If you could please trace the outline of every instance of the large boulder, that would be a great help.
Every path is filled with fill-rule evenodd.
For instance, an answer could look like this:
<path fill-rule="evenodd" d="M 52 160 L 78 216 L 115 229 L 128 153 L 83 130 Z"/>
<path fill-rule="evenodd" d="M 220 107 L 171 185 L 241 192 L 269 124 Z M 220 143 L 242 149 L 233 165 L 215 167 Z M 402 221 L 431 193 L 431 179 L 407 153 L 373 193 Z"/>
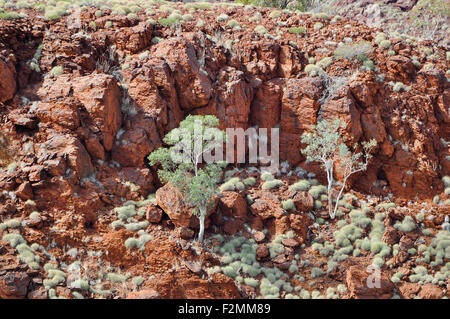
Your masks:
<path fill-rule="evenodd" d="M 192 212 L 194 208 L 188 205 L 185 201 L 182 194 L 178 189 L 168 183 L 157 190 L 156 195 L 156 199 L 157 203 L 169 217 L 175 226 L 180 227 L 184 227 L 199 228 L 199 219 Z M 214 205 L 208 210 L 205 220 L 205 228 L 209 228 L 210 221 L 208 217 L 215 211 L 218 203 L 218 198 L 217 198 Z"/>
<path fill-rule="evenodd" d="M 381 270 L 371 269 L 366 270 L 358 266 L 351 266 L 346 273 L 346 283 L 351 297 L 357 299 L 388 299 L 392 297 L 394 286 L 387 276 Z"/>
<path fill-rule="evenodd" d="M 317 78 L 304 78 L 300 79 L 290 79 L 286 82 L 286 86 L 283 93 L 281 104 L 280 156 L 282 160 L 287 160 L 292 164 L 296 164 L 304 159 L 300 152 L 302 148 L 300 137 L 303 132 L 310 129 L 317 121 L 317 115 L 320 105 L 319 101 L 322 91 L 322 81 Z"/>
<path fill-rule="evenodd" d="M 314 199 L 310 193 L 306 192 L 297 192 L 293 198 L 293 201 L 295 205 L 297 210 L 301 212 L 307 212 L 313 209 L 314 207 Z"/>
<path fill-rule="evenodd" d="M 220 121 L 220 125 L 221 129 L 232 128 L 247 128 L 248 126 L 250 111 L 250 107 L 253 97 L 253 88 L 246 80 L 244 72 L 238 70 L 232 67 L 224 67 L 219 72 L 215 89 L 216 94 L 210 99 L 208 106 L 198 109 L 196 109 L 194 113 L 199 115 L 214 114 Z"/>
<path fill-rule="evenodd" d="M 30 282 L 30 278 L 26 273 L 20 272 L 9 272 L 4 275 L 0 277 L 0 299 L 23 299 L 26 297 L 28 290 L 28 286 Z"/>
<path fill-rule="evenodd" d="M 43 165 L 51 175 L 59 176 L 67 172 L 68 174 L 78 179 L 85 178 L 91 175 L 95 170 L 90 157 L 84 146 L 82 144 L 77 138 L 70 135 L 58 134 L 50 136 L 46 142 L 42 144 L 38 152 L 38 163 Z M 70 168 L 71 171 L 66 172 L 66 168 Z"/>
<path fill-rule="evenodd" d="M 143 117 L 135 116 L 127 124 L 124 131 L 120 131 L 116 141 L 112 150 L 112 159 L 114 160 L 123 166 L 130 167 L 144 167 L 145 165 L 144 159 L 155 149 L 162 145 L 157 129 L 157 125 L 154 118 L 150 117 Z"/>
<path fill-rule="evenodd" d="M 122 123 L 121 102 L 122 95 L 116 79 L 113 76 L 105 74 L 90 74 L 92 75 L 76 78 L 72 83 L 74 95 L 83 105 L 89 115 L 89 120 L 88 124 L 92 132 L 100 132 L 102 144 L 107 152 L 112 149 L 115 137 Z"/>
<path fill-rule="evenodd" d="M 278 197 L 268 191 L 265 191 L 261 193 L 260 197 L 255 199 L 253 204 L 250 206 L 250 210 L 254 215 L 259 216 L 264 220 L 271 218 L 281 218 L 285 214 L 283 208 L 281 207 L 281 203 Z"/>
<path fill-rule="evenodd" d="M 246 218 L 247 214 L 247 203 L 241 194 L 235 192 L 227 191 L 222 193 L 223 195 L 219 201 L 219 207 L 222 214 L 228 217 L 239 218 Z"/>
<path fill-rule="evenodd" d="M 193 45 L 182 38 L 172 38 L 155 45 L 152 55 L 156 57 L 161 57 L 165 59 L 174 75 L 175 83 L 181 108 L 188 111 L 208 104 L 212 94 L 212 85 L 207 73 L 203 69 L 197 57 L 195 49 Z"/>
<path fill-rule="evenodd" d="M 281 100 L 283 93 L 282 85 L 284 80 L 280 78 L 270 80 L 263 83 L 255 90 L 255 94 L 251 106 L 250 120 L 252 125 L 262 128 L 273 128 L 280 123 L 281 105 Z"/>
<path fill-rule="evenodd" d="M 16 77 L 16 71 L 12 61 L 5 62 L 0 56 L 0 102 L 4 102 L 13 98 L 15 93 L 17 89 L 16 80 L 15 75 Z"/>

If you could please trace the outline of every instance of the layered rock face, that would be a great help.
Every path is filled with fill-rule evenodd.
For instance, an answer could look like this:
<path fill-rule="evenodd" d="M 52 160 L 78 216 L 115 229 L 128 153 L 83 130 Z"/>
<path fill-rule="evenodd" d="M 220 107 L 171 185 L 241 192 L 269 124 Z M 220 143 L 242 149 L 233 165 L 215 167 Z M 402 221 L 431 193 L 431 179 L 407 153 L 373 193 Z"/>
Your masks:
<path fill-rule="evenodd" d="M 258 23 L 245 18 L 255 13 L 255 9 L 231 6 L 221 9 L 241 24 L 240 30 L 218 22 L 215 16 L 194 12 L 195 19 L 204 19 L 204 25 L 197 26 L 195 21 L 186 21 L 179 29 L 148 22 L 143 12 L 137 19 L 111 15 L 107 9 L 104 17 L 97 18 L 93 7 L 81 13 L 82 28 L 67 28 L 70 15 L 57 21 L 45 21 L 30 11 L 30 18 L 0 22 L 0 162 L 3 166 L 0 171 L 0 213 L 10 217 L 18 211 L 26 218 L 34 210 L 45 210 L 47 216 L 28 220 L 35 229 L 42 227 L 54 235 L 51 241 L 41 234 L 29 233 L 30 238 L 60 245 L 84 245 L 83 237 L 95 231 L 105 234 L 89 245 L 94 251 L 102 240 L 109 250 L 108 260 L 127 267 L 146 260 L 126 250 L 122 242 L 132 234 L 128 229 L 110 231 L 110 211 L 126 202 L 137 202 L 155 191 L 160 184 L 154 167 L 149 167 L 146 160 L 147 155 L 163 144 L 162 138 L 188 114 L 212 114 L 220 118 L 221 128 L 280 128 L 280 159 L 293 168 L 300 166 L 316 173 L 319 180 L 325 178 L 317 166 L 306 163 L 300 136 L 321 120 L 339 119 L 347 125 L 342 132 L 349 146 L 360 148 L 361 142 L 373 139 L 378 143 L 368 170 L 349 181 L 349 186 L 366 193 L 410 199 L 431 198 L 443 190 L 441 177 L 450 174 L 450 88 L 445 72 L 449 68 L 445 50 L 428 42 L 421 43 L 395 38 L 389 40 L 393 54 L 376 42 L 377 30 L 346 19 L 330 20 L 282 12 L 278 21 L 269 17 L 270 10 L 258 9 L 267 32 L 257 32 Z M 307 241 L 308 226 L 313 222 L 307 214 L 285 213 L 278 197 L 262 191 L 255 194 L 253 203 L 247 204 L 242 194 L 231 193 L 218 200 L 217 208 L 229 222 L 211 219 L 214 224 L 224 224 L 226 234 L 236 234 L 247 222 L 260 231 L 267 225 L 272 234 L 281 234 L 293 228 L 296 238 L 285 245 L 295 247 Z M 164 280 L 137 298 L 158 298 L 152 289 L 167 289 L 167 297 L 241 297 L 233 284 L 218 275 L 217 282 L 227 289 L 208 291 L 206 281 L 200 279 L 193 265 L 181 274 L 159 273 Z M 157 192 L 156 201 L 172 221 L 156 207 L 144 207 L 143 214 L 150 221 L 169 227 L 184 227 L 181 237 L 191 238 L 197 221 L 184 206 L 175 206 L 183 199 L 166 185 Z M 373 68 L 364 67 L 358 59 L 340 59 L 333 57 L 336 47 L 362 41 L 371 43 L 373 50 L 365 57 L 375 63 Z M 142 251 L 157 257 L 147 258 L 155 272 L 174 268 L 166 259 L 179 258 L 164 251 L 179 249 L 166 235 L 157 239 L 169 241 L 163 248 L 143 244 Z M 2 279 L 6 288 L 0 291 L 0 296 L 24 297 L 29 277 L 9 275 Z M 294 204 L 298 210 L 307 212 L 314 208 L 314 201 L 308 193 L 295 193 Z M 327 75 L 318 76 L 304 71 L 307 64 L 329 57 L 333 63 L 323 68 Z M 355 296 L 369 294 L 357 288 L 362 277 L 357 269 L 348 275 L 348 281 L 353 283 Z M 190 294 L 188 284 L 182 287 L 175 285 L 179 278 L 197 288 Z M 306 35 L 297 34 L 290 29 L 301 25 L 306 27 Z M 39 73 L 31 67 L 38 53 Z M 266 255 L 266 247 L 260 246 L 260 255 Z M 154 18 L 166 17 L 166 13 L 158 12 Z M 424 49 L 432 49 L 432 60 Z M 56 230 L 49 226 L 57 220 Z M 180 5 L 179 9 L 187 14 L 187 9 Z M 94 20 L 96 28 L 88 26 Z"/>
<path fill-rule="evenodd" d="M 305 159 L 301 153 L 300 135 L 320 120 L 338 118 L 346 124 L 345 135 L 349 145 L 373 138 L 378 144 L 370 169 L 353 184 L 361 190 L 383 192 L 376 186 L 383 183 L 385 192 L 405 197 L 428 197 L 441 190 L 440 177 L 449 173 L 449 151 L 445 140 L 449 133 L 449 85 L 444 73 L 446 63 L 443 50 L 435 49 L 436 62 L 431 68 L 415 67 L 410 57 L 416 55 L 423 64 L 427 58 L 419 46 L 399 39 L 390 39 L 396 55 L 390 57 L 374 41 L 375 31 L 361 26 L 353 26 L 346 21 L 324 21 L 325 27 L 316 33 L 308 30 L 308 37 L 298 37 L 286 31 L 281 40 L 272 40 L 255 33 L 232 31 L 238 40 L 231 50 L 222 44 L 231 38 L 231 29 L 221 33 L 221 40 L 207 35 L 215 29 L 212 24 L 199 29 L 185 23 L 183 36 L 177 36 L 172 29 L 115 16 L 112 22 L 117 31 L 102 28 L 105 18 L 97 18 L 98 31 L 92 30 L 88 37 L 65 27 L 64 20 L 48 25 L 41 21 L 27 35 L 37 45 L 43 43 L 40 67 L 42 71 L 49 71 L 56 66 L 63 68 L 62 75 L 41 77 L 29 69 L 28 62 L 33 53 L 29 48 L 16 57 L 10 39 L 3 39 L 2 46 L 0 97 L 5 104 L 3 113 L 6 120 L 1 129 L 14 142 L 24 137 L 37 154 L 43 144 L 55 149 L 64 134 L 68 144 L 75 143 L 78 155 L 67 163 L 59 161 L 59 170 L 72 168 L 77 179 L 93 174 L 97 161 L 113 161 L 123 167 L 145 168 L 145 157 L 162 143 L 161 138 L 187 114 L 214 114 L 220 119 L 222 128 L 249 127 L 280 128 L 280 157 L 291 165 L 303 165 Z M 361 70 L 347 60 L 337 60 L 327 68 L 328 78 L 308 76 L 303 70 L 308 58 L 313 56 L 318 60 L 333 53 L 335 44 L 350 38 L 353 43 L 363 40 L 373 42 L 374 50 L 368 57 L 377 62 L 375 71 Z M 16 29 L 13 35 L 30 29 L 30 20 L 24 20 L 19 23 L 2 22 L 5 28 Z M 29 151 L 28 165 L 56 160 L 56 155 L 34 159 Z M 285 30 L 300 24 L 300 17 L 286 16 Z M 343 78 L 338 88 L 330 93 L 330 78 Z M 408 90 L 395 91 L 390 83 L 403 83 Z M 19 158 L 26 155 L 16 142 L 12 146 Z M 229 15 L 237 17 L 245 8 L 230 8 Z M 320 20 L 308 16 L 304 25 L 310 26 Z M 158 45 L 148 41 L 153 37 L 164 38 Z M 93 16 L 89 10 L 82 15 L 85 21 Z M 42 31 L 49 26 L 51 38 Z M 25 134 L 17 128 L 35 130 Z M 43 169 L 55 171 L 46 163 Z M 26 104 L 22 105 L 21 96 L 25 97 Z"/>

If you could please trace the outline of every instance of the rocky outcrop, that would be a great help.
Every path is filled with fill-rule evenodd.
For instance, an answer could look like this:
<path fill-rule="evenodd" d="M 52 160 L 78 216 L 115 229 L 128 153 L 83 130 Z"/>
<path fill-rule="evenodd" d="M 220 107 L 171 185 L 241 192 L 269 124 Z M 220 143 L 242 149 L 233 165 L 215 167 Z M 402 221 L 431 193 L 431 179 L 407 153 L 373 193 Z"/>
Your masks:
<path fill-rule="evenodd" d="M 0 55 L 0 102 L 4 102 L 13 98 L 17 88 L 16 83 L 16 71 L 13 63 L 10 59 L 6 59 L 6 62 Z"/>
<path fill-rule="evenodd" d="M 183 199 L 183 197 L 179 190 L 172 186 L 168 183 L 162 187 L 157 190 L 156 195 L 156 199 L 157 203 L 169 217 L 173 223 L 175 225 L 179 227 L 186 227 L 199 228 L 199 219 L 193 214 L 192 209 Z M 218 199 L 217 199 L 214 206 L 210 207 L 206 215 L 205 220 L 205 228 L 209 228 L 210 220 L 208 217 L 215 212 L 218 203 Z"/>
<path fill-rule="evenodd" d="M 351 297 L 357 299 L 388 299 L 392 297 L 394 286 L 382 271 L 372 268 L 369 272 L 357 266 L 351 266 L 346 273 L 346 284 L 349 290 Z"/>
<path fill-rule="evenodd" d="M 30 282 L 30 277 L 26 273 L 20 272 L 8 272 L 8 273 L 0 277 L 0 299 L 22 299 L 26 298 L 28 290 L 28 286 Z"/>

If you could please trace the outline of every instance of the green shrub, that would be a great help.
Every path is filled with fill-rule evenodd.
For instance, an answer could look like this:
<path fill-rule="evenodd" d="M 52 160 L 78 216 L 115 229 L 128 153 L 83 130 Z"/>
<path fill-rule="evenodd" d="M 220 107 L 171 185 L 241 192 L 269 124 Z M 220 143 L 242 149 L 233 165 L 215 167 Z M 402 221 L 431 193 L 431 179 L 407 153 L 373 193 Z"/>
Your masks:
<path fill-rule="evenodd" d="M 5 230 L 9 228 L 16 228 L 20 226 L 21 224 L 21 222 L 17 219 L 11 219 L 3 223 L 0 223 L 0 230 Z"/>
<path fill-rule="evenodd" d="M 292 199 L 290 199 L 282 201 L 282 208 L 287 211 L 288 210 L 295 210 L 296 208 L 294 203 Z"/>
<path fill-rule="evenodd" d="M 126 229 L 132 231 L 137 231 L 147 227 L 149 224 L 149 222 L 147 221 L 140 221 L 142 222 L 138 222 L 127 224 L 125 226 Z"/>
<path fill-rule="evenodd" d="M 274 180 L 274 176 L 271 173 L 265 172 L 263 174 L 262 172 L 260 179 L 261 177 L 261 180 L 265 181 L 269 181 Z"/>
<path fill-rule="evenodd" d="M 245 278 L 244 281 L 245 284 L 252 287 L 257 287 L 259 283 L 259 281 L 253 278 Z"/>
<path fill-rule="evenodd" d="M 56 66 L 52 68 L 49 73 L 51 77 L 55 78 L 61 75 L 62 75 L 64 70 L 62 66 Z"/>
<path fill-rule="evenodd" d="M 7 20 L 20 19 L 21 17 L 21 15 L 15 12 L 5 11 L 2 12 L 0 8 L 0 20 Z"/>
<path fill-rule="evenodd" d="M 448 188 L 446 187 L 450 187 L 450 176 L 445 176 L 442 178 L 442 182 L 443 182 L 445 187 Z"/>
<path fill-rule="evenodd" d="M 393 85 L 393 90 L 394 92 L 409 91 L 410 89 L 411 88 L 401 82 L 397 82 L 395 83 L 391 83 L 392 87 Z"/>
<path fill-rule="evenodd" d="M 219 187 L 219 190 L 222 192 L 227 191 L 244 190 L 245 188 L 245 187 L 244 183 L 242 183 L 239 177 L 234 177 L 232 178 L 231 178 L 226 182 Z"/>
<path fill-rule="evenodd" d="M 314 64 L 307 64 L 309 65 L 305 66 L 305 70 L 304 70 L 308 75 L 312 77 L 322 75 L 325 73 L 323 69 Z"/>
<path fill-rule="evenodd" d="M 168 17 L 166 18 L 162 18 L 158 19 L 158 23 L 164 26 L 167 26 L 171 28 L 179 24 L 180 24 L 180 20 L 175 17 Z"/>
<path fill-rule="evenodd" d="M 226 21 L 230 18 L 229 17 L 227 14 L 223 13 L 219 15 L 216 19 L 216 21 L 220 22 L 225 21 Z"/>
<path fill-rule="evenodd" d="M 264 190 L 270 190 L 284 185 L 283 181 L 276 179 L 268 181 L 267 181 L 263 183 L 262 188 Z"/>
<path fill-rule="evenodd" d="M 324 275 L 324 271 L 323 273 L 322 269 L 315 267 L 314 266 L 311 270 L 311 278 L 316 278 L 320 277 Z"/>
<path fill-rule="evenodd" d="M 17 246 L 20 244 L 26 243 L 26 242 L 23 237 L 19 234 L 10 233 L 8 234 L 3 235 L 2 240 L 10 243 L 11 247 L 15 248 Z"/>
<path fill-rule="evenodd" d="M 369 59 L 363 62 L 363 67 L 367 70 L 371 70 L 372 72 L 375 68 L 375 65 L 373 61 Z"/>
<path fill-rule="evenodd" d="M 325 69 L 329 67 L 333 62 L 333 58 L 329 57 L 326 57 L 320 60 L 321 61 L 316 62 L 316 66 L 317 66 L 322 69 Z"/>
<path fill-rule="evenodd" d="M 246 186 L 254 186 L 256 183 L 256 179 L 253 177 L 249 177 L 243 180 L 243 184 Z"/>
<path fill-rule="evenodd" d="M 141 276 L 135 276 L 137 277 L 133 277 L 132 280 L 133 284 L 138 287 L 138 286 L 142 285 L 142 283 L 146 280 Z"/>
<path fill-rule="evenodd" d="M 324 25 L 322 24 L 324 23 L 318 22 L 316 23 L 315 23 L 313 27 L 314 31 L 317 31 L 323 28 Z"/>
<path fill-rule="evenodd" d="M 127 220 L 129 218 L 134 217 L 137 213 L 136 209 L 135 209 L 134 205 L 128 205 L 126 206 L 118 207 L 113 210 L 118 214 L 119 219 L 123 220 Z"/>
<path fill-rule="evenodd" d="M 313 18 L 324 20 L 330 20 L 330 16 L 328 16 L 328 14 L 321 12 L 317 13 L 316 12 L 313 16 Z"/>
<path fill-rule="evenodd" d="M 194 20 L 194 17 L 190 14 L 186 14 L 182 15 L 182 20 L 185 21 L 190 21 Z"/>
<path fill-rule="evenodd" d="M 383 33 L 379 33 L 375 38 L 375 42 L 379 45 L 382 41 L 386 40 L 386 35 Z"/>
<path fill-rule="evenodd" d="M 354 58 L 358 58 L 361 60 L 367 60 L 366 55 L 371 53 L 373 51 L 373 47 L 372 46 L 369 42 L 365 41 L 360 41 L 355 43 L 342 45 L 335 50 L 334 55 L 338 58 L 344 58 L 349 60 L 353 60 Z"/>
<path fill-rule="evenodd" d="M 379 44 L 379 46 L 383 48 L 388 49 L 391 47 L 391 42 L 388 40 L 382 40 Z"/>
<path fill-rule="evenodd" d="M 254 32 L 261 34 L 265 34 L 269 32 L 268 31 L 263 25 L 259 25 L 254 28 Z"/>
<path fill-rule="evenodd" d="M 293 184 L 289 187 L 289 190 L 294 191 L 308 191 L 311 186 L 310 182 L 307 180 L 301 180 Z"/>
<path fill-rule="evenodd" d="M 410 232 L 416 229 L 416 224 L 414 220 L 411 216 L 407 215 L 403 220 L 402 222 L 398 222 L 393 226 L 397 229 L 403 232 Z"/>
<path fill-rule="evenodd" d="M 281 16 L 281 12 L 277 10 L 273 10 L 275 11 L 271 11 L 269 15 L 270 18 L 275 19 L 280 17 Z"/>
<path fill-rule="evenodd" d="M 122 283 L 126 281 L 128 277 L 122 274 L 115 273 L 109 272 L 111 273 L 107 273 L 106 278 L 108 280 L 114 283 Z"/>
<path fill-rule="evenodd" d="M 125 244 L 126 248 L 131 249 L 139 247 L 139 243 L 137 239 L 132 237 L 128 238 L 125 242 Z"/>
<path fill-rule="evenodd" d="M 302 26 L 298 27 L 293 27 L 289 28 L 288 32 L 292 34 L 305 34 L 306 32 L 306 28 Z"/>
<path fill-rule="evenodd" d="M 309 194 L 311 194 L 314 199 L 318 199 L 320 195 L 326 193 L 327 191 L 327 190 L 326 186 L 322 185 L 316 185 L 318 186 L 313 186 L 308 190 Z"/>
<path fill-rule="evenodd" d="M 239 22 L 237 20 L 233 19 L 231 20 L 229 20 L 227 24 L 227 26 L 228 26 L 232 28 L 240 27 L 239 26 Z"/>

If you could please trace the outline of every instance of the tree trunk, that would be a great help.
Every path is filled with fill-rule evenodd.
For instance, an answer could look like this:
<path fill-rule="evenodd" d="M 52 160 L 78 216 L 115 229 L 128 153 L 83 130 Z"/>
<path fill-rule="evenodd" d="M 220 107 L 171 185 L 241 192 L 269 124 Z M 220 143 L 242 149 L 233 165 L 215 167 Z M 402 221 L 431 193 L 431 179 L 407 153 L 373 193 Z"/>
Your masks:
<path fill-rule="evenodd" d="M 203 241 L 204 233 L 204 224 L 206 213 L 206 209 L 204 208 L 199 208 L 200 210 L 200 214 L 199 218 L 200 224 L 199 236 L 198 238 L 199 242 L 201 242 Z"/>

